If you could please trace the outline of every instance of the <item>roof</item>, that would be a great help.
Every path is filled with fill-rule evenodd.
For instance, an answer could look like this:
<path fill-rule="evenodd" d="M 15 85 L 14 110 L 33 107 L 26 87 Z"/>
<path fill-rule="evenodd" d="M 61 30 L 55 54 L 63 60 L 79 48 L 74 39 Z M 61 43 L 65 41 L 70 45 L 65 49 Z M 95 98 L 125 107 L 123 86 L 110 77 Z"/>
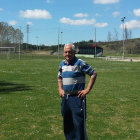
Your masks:
<path fill-rule="evenodd" d="M 99 49 L 103 49 L 104 48 L 94 45 L 96 46 L 90 45 L 82 45 L 77 47 L 80 49 L 89 49 L 93 48 L 94 50 L 95 47 Z"/>

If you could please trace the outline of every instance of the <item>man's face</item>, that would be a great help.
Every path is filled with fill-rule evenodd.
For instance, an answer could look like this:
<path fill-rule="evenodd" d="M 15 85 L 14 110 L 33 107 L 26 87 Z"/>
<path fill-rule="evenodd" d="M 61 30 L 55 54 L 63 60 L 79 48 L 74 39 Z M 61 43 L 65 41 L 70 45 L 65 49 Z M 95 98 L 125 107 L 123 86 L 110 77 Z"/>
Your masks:
<path fill-rule="evenodd" d="M 71 45 L 67 45 L 64 50 L 64 56 L 68 63 L 73 59 L 75 55 L 75 51 L 72 50 L 72 46 Z"/>

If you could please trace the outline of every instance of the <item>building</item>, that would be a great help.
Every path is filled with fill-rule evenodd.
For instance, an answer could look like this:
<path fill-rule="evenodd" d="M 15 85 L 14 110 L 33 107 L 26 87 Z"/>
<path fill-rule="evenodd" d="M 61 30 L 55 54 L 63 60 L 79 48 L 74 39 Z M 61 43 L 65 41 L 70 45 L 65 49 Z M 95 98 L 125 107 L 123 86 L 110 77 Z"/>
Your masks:
<path fill-rule="evenodd" d="M 96 57 L 103 55 L 103 48 L 102 48 L 98 46 L 96 45 L 98 44 L 94 44 L 90 45 L 86 45 L 78 46 L 79 51 L 78 52 L 77 54 L 80 55 L 92 55 L 92 58 L 94 56 L 98 56 Z"/>

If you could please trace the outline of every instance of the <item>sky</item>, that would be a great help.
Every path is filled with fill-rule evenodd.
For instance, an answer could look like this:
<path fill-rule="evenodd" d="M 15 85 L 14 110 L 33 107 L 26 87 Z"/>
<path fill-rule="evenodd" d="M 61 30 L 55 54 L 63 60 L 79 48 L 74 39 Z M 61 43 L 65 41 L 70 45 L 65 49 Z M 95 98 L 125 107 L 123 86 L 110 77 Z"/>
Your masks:
<path fill-rule="evenodd" d="M 80 41 L 87 41 L 92 40 L 97 42 L 100 41 L 108 41 L 108 34 L 110 31 L 112 40 L 114 39 L 115 33 L 115 29 L 118 33 L 119 40 L 123 40 L 123 25 L 132 33 L 131 38 L 140 38 L 140 0 L 0 0 L 0 22 L 6 22 L 10 26 L 14 27 L 15 29 L 19 28 L 23 32 L 24 36 L 23 42 L 38 45 L 44 44 L 45 45 L 53 45 L 79 42 Z M 124 18 L 124 22 L 121 22 L 122 18 Z M 28 24 L 29 29 L 30 30 L 26 29 Z"/>

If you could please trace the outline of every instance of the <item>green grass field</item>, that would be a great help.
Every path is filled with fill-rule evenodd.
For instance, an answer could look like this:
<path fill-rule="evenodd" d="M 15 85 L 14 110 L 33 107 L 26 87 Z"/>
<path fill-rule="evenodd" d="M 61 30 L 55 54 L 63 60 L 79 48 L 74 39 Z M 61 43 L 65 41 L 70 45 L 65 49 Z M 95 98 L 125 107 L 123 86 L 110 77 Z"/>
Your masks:
<path fill-rule="evenodd" d="M 58 66 L 63 57 L 57 60 L 57 56 L 43 56 L 37 57 L 33 59 L 22 59 L 20 60 L 16 59 L 8 60 L 1 59 L 0 66 L 0 140 L 65 140 L 63 133 L 62 120 L 60 112 L 61 99 L 58 94 L 57 80 Z M 87 131 L 89 140 L 140 140 L 140 62 L 126 62 L 108 61 L 99 59 L 81 58 L 83 59 L 94 68 L 98 75 L 96 82 L 93 89 L 87 96 Z M 87 75 L 86 81 L 88 82 L 89 78 Z"/>

